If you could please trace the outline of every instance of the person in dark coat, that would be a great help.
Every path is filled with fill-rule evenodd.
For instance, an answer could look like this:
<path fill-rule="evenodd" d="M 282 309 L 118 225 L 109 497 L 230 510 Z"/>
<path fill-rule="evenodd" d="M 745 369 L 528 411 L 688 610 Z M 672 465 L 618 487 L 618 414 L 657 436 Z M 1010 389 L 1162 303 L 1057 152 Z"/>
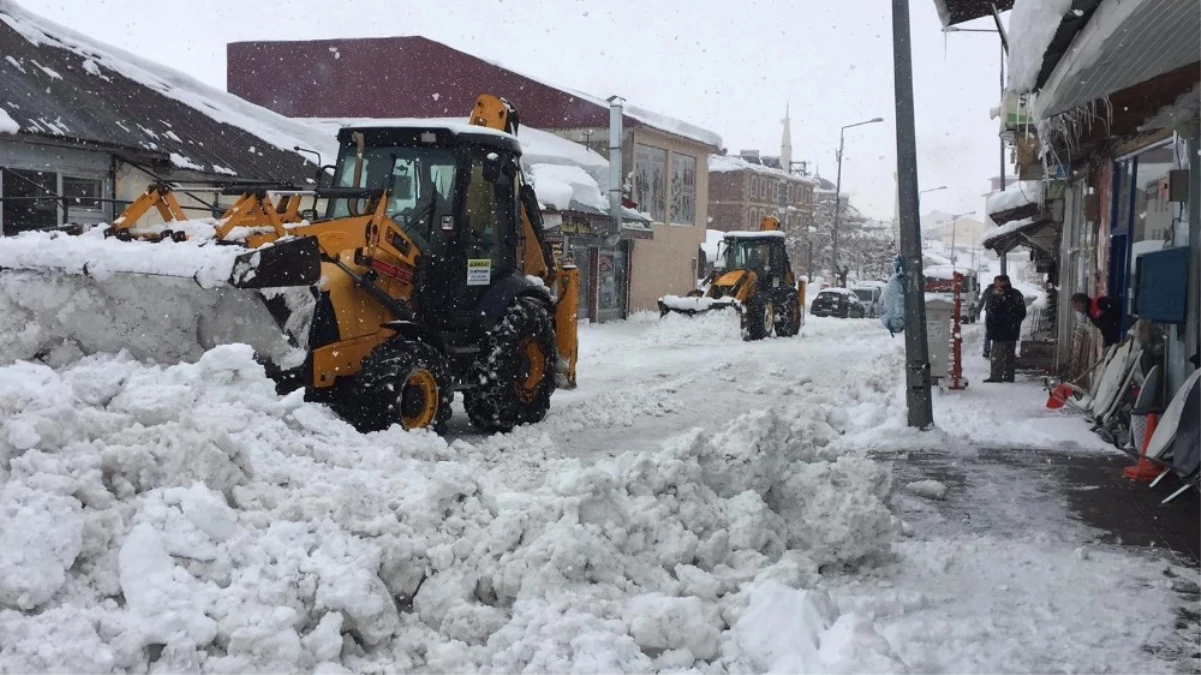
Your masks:
<path fill-rule="evenodd" d="M 1121 342 L 1121 321 L 1120 310 L 1116 302 L 1105 296 L 1099 296 L 1092 298 L 1083 293 L 1076 293 L 1070 298 L 1073 310 L 1086 316 L 1089 321 L 1101 332 L 1105 348 Z"/>
<path fill-rule="evenodd" d="M 982 290 L 976 309 L 976 315 L 979 316 L 985 313 L 989 299 L 992 297 L 994 290 L 994 285 L 990 284 Z M 985 359 L 990 358 L 991 350 L 991 341 L 986 333 L 984 341 L 982 354 Z"/>
<path fill-rule="evenodd" d="M 994 288 L 986 307 L 986 336 L 992 343 L 990 377 L 984 382 L 1013 382 L 1015 373 L 1016 345 L 1021 335 L 1021 326 L 1027 312 L 1023 294 L 1011 286 L 1008 275 L 998 275 L 994 281 Z"/>

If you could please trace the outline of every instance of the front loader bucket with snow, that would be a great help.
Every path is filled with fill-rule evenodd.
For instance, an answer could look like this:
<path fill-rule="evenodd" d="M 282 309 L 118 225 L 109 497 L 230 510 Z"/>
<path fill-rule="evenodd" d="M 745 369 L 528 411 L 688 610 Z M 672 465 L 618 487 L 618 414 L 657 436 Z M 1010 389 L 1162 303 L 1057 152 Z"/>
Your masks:
<path fill-rule="evenodd" d="M 166 363 L 192 359 L 218 344 L 239 342 L 251 345 L 263 360 L 283 369 L 303 363 L 303 343 L 314 303 L 312 288 L 320 279 L 320 258 L 315 240 L 307 237 L 280 241 L 253 249 L 208 239 L 177 241 L 118 240 L 95 229 L 76 236 L 61 232 L 40 232 L 0 238 L 0 364 L 31 358 L 68 358 L 82 354 L 126 351 L 139 360 Z"/>
<path fill-rule="evenodd" d="M 741 314 L 741 304 L 732 298 L 714 298 L 695 296 L 663 296 L 658 302 L 661 318 L 673 313 L 685 315 L 690 317 L 709 312 L 731 309 Z"/>

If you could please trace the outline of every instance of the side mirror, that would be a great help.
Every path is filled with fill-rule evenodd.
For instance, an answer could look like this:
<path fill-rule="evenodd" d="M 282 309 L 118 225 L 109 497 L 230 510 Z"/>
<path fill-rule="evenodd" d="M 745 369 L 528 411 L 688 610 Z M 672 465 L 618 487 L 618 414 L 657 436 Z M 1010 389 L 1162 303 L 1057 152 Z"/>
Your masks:
<path fill-rule="evenodd" d="M 317 211 L 315 208 L 303 209 L 305 210 L 300 211 L 300 217 L 304 220 L 310 222 L 314 222 L 317 218 Z"/>

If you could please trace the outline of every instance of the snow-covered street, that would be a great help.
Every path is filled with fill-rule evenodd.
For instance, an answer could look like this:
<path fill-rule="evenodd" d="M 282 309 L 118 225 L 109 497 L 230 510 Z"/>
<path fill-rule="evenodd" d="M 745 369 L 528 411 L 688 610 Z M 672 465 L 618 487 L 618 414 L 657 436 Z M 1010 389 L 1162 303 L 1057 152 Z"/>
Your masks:
<path fill-rule="evenodd" d="M 474 434 L 457 412 L 449 438 L 394 429 L 365 436 L 299 395 L 279 397 L 244 347 L 212 349 L 198 363 L 159 368 L 112 356 L 93 356 L 57 370 L 24 362 L 0 368 L 2 527 L 0 549 L 0 671 L 411 672 L 994 672 L 1067 671 L 1169 672 L 1186 666 L 1191 633 L 1176 631 L 1176 610 L 1198 574 L 1156 555 L 1102 543 L 1069 509 L 1050 477 L 1002 463 L 977 461 L 987 452 L 1109 453 L 1080 420 L 1045 410 L 1035 385 L 972 385 L 966 392 L 935 394 L 939 430 L 922 434 L 906 428 L 901 380 L 902 342 L 867 320 L 811 319 L 801 338 L 742 342 L 733 315 L 696 318 L 637 316 L 630 321 L 584 327 L 579 389 L 557 393 L 547 421 L 490 438 Z M 921 474 L 918 455 L 959 467 L 959 479 Z M 975 333 L 969 331 L 969 378 L 982 380 Z"/>

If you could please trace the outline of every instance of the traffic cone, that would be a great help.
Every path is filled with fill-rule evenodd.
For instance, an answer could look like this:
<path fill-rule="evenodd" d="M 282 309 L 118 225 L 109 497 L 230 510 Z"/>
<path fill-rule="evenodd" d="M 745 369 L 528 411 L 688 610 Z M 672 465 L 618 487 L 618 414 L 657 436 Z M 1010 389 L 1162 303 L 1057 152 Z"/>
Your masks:
<path fill-rule="evenodd" d="M 1158 423 L 1158 415 L 1151 413 L 1146 416 L 1146 428 L 1141 446 L 1139 463 L 1134 466 L 1126 467 L 1123 471 L 1123 475 L 1128 479 L 1140 482 L 1149 482 L 1160 476 L 1164 469 L 1146 458 L 1146 452 Z"/>

